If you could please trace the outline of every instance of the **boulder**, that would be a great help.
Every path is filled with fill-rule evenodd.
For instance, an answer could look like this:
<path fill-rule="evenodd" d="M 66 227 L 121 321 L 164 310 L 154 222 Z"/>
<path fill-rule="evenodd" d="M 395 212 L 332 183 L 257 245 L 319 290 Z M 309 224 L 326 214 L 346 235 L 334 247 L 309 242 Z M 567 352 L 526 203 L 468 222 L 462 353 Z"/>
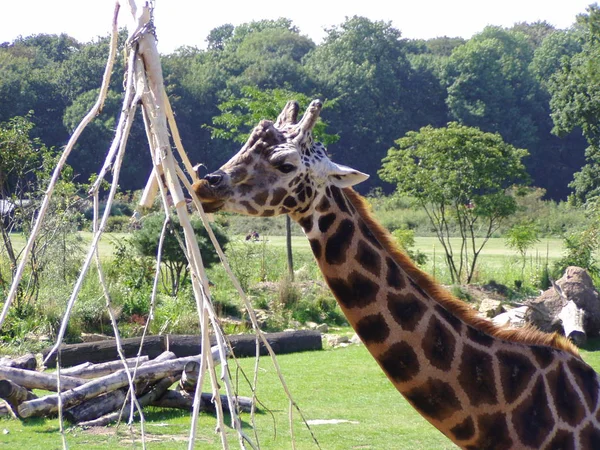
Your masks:
<path fill-rule="evenodd" d="M 528 303 L 530 307 L 527 313 L 525 319 L 543 331 L 550 332 L 556 331 L 564 334 L 578 344 L 584 342 L 587 336 L 595 336 L 600 335 L 600 302 L 598 294 L 588 273 L 583 268 L 571 266 L 567 268 L 564 275 L 554 283 L 552 287 L 544 292 L 537 298 Z"/>

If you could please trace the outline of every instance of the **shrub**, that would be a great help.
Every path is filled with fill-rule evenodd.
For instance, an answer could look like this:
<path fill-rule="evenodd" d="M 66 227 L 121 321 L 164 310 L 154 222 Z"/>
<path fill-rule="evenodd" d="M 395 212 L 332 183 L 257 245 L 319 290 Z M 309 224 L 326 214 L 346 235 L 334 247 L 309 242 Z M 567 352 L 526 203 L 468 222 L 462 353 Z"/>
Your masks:
<path fill-rule="evenodd" d="M 130 217 L 126 216 L 110 216 L 107 221 L 105 228 L 105 232 L 125 232 L 129 230 L 130 224 Z"/>

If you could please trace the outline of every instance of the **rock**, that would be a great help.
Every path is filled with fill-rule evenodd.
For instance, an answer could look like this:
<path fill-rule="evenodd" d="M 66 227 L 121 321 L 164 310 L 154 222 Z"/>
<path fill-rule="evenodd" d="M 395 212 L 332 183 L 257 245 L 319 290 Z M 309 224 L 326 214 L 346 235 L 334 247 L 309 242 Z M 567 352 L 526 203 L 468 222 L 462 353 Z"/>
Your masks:
<path fill-rule="evenodd" d="M 362 341 L 359 336 L 355 333 L 350 339 L 350 343 L 355 344 L 362 344 Z"/>
<path fill-rule="evenodd" d="M 526 321 L 533 324 L 540 329 L 547 332 L 557 331 L 567 335 L 572 334 L 573 341 L 582 342 L 585 336 L 595 336 L 600 335 L 600 301 L 591 279 L 587 272 L 581 268 L 572 266 L 567 268 L 563 277 L 556 281 L 552 287 L 541 294 L 541 296 L 529 303 L 530 308 L 526 315 Z M 576 335 L 572 333 L 583 333 L 584 336 Z"/>
<path fill-rule="evenodd" d="M 501 301 L 488 298 L 484 298 L 481 303 L 479 307 L 479 312 L 486 317 L 491 318 L 496 316 L 501 313 L 506 312 L 502 305 Z"/>
<path fill-rule="evenodd" d="M 320 332 L 323 333 L 327 333 L 329 329 L 328 325 L 324 323 L 323 324 L 319 324 L 315 329 Z"/>
<path fill-rule="evenodd" d="M 492 318 L 493 323 L 499 326 L 505 326 L 515 328 L 520 328 L 525 326 L 525 316 L 529 307 L 527 306 L 523 306 L 511 309 Z"/>
<path fill-rule="evenodd" d="M 308 329 L 317 329 L 318 325 L 317 323 L 309 321 L 308 320 L 305 324 Z"/>
<path fill-rule="evenodd" d="M 326 339 L 329 346 L 335 347 L 340 346 L 340 345 L 345 343 L 349 343 L 349 339 L 348 336 L 330 335 L 328 335 Z"/>

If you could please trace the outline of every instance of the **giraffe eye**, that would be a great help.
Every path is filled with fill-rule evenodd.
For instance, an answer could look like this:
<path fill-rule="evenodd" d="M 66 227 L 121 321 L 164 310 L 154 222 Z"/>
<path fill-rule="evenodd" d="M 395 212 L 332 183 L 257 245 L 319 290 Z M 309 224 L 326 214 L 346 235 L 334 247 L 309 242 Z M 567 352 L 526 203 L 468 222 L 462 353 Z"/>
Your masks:
<path fill-rule="evenodd" d="M 278 170 L 284 173 L 289 173 L 296 169 L 296 168 L 293 164 L 285 163 L 277 167 Z"/>

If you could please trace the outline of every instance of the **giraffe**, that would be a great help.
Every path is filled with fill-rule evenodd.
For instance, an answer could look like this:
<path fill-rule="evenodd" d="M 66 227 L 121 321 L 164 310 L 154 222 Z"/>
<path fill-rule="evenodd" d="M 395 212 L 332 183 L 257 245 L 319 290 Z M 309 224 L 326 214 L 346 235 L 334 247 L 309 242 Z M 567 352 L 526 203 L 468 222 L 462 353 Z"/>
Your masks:
<path fill-rule="evenodd" d="M 365 201 L 352 187 L 369 176 L 331 161 L 323 145 L 313 140 L 312 131 L 323 105 L 315 99 L 298 122 L 298 103 L 289 101 L 275 122 L 262 119 L 238 153 L 219 169 L 193 184 L 193 189 L 208 213 L 221 210 L 256 216 L 287 214 L 302 227 L 321 271 L 347 319 L 394 386 L 421 415 L 459 447 L 466 449 L 600 449 L 599 375 L 580 358 L 576 348 L 563 337 L 530 329 L 512 330 L 498 327 L 479 317 L 464 303 L 453 297 L 413 263 L 394 243 L 388 232 L 374 220 Z"/>

